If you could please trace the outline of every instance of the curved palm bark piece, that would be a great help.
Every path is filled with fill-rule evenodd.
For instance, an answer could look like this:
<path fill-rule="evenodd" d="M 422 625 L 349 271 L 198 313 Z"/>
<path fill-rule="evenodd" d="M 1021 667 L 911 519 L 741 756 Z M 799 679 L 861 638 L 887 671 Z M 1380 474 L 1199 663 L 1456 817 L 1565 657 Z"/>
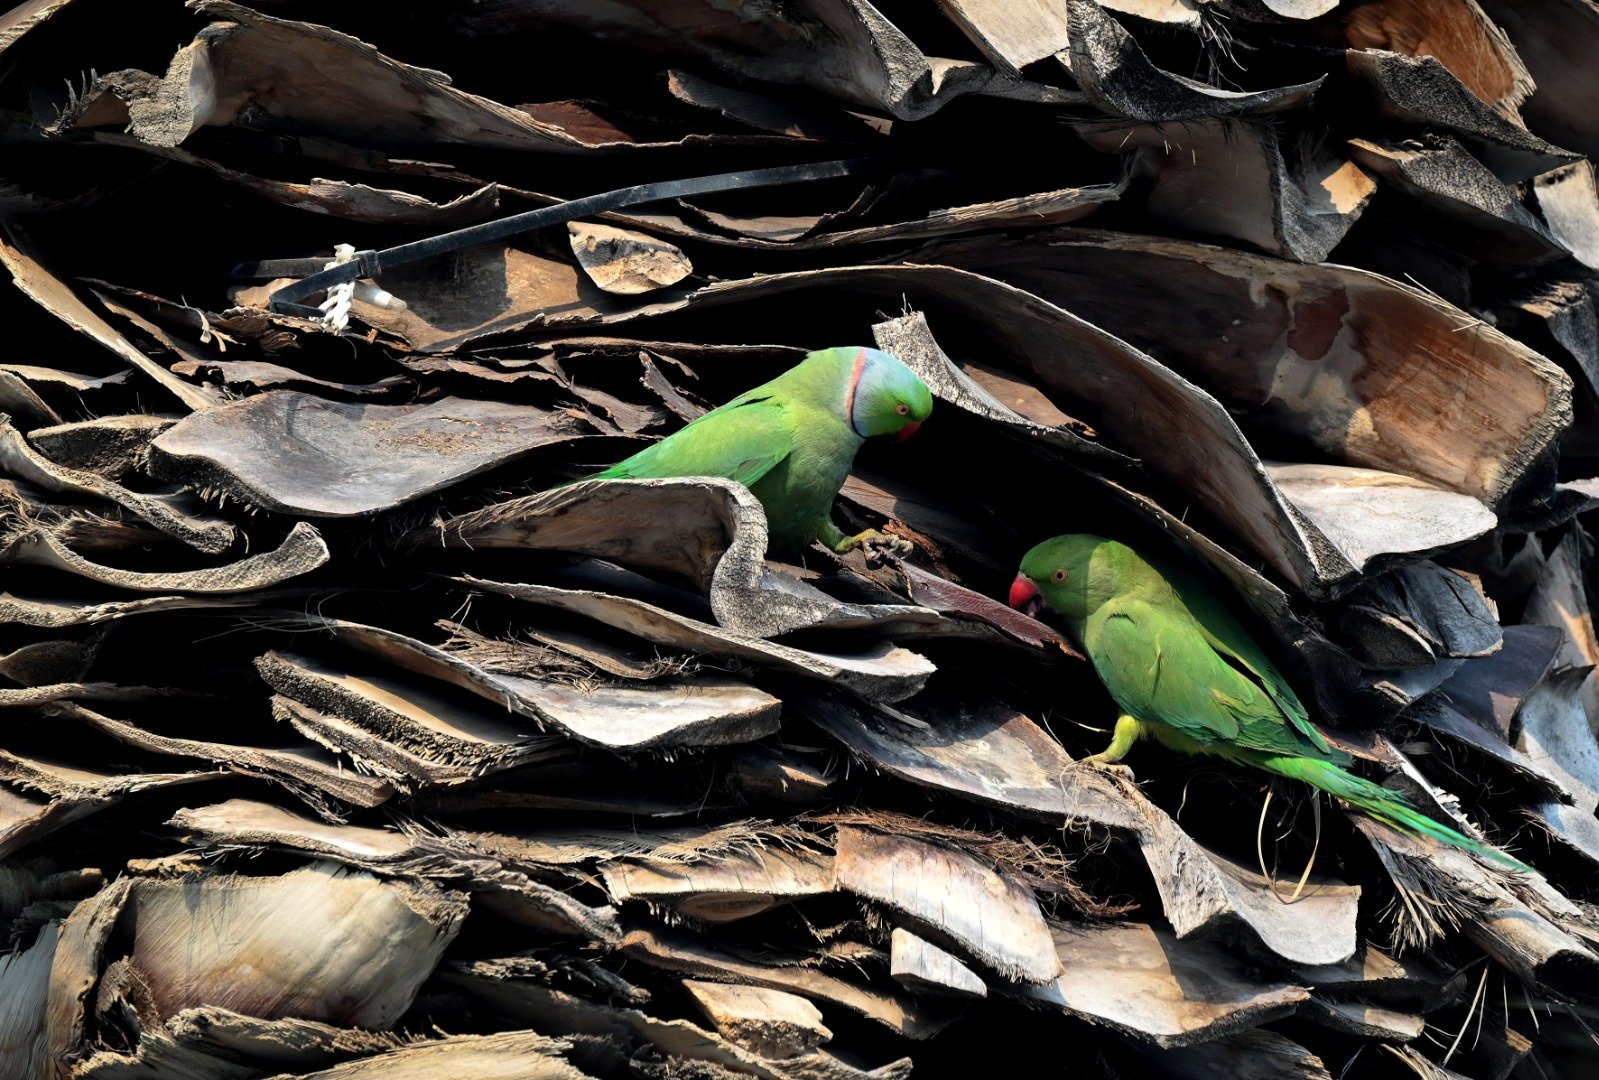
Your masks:
<path fill-rule="evenodd" d="M 1499 518 L 1474 496 L 1446 490 L 1408 475 L 1376 469 L 1340 465 L 1266 463 L 1266 471 L 1295 509 L 1319 530 L 1319 539 L 1351 564 L 1370 574 L 1407 556 L 1413 558 L 1445 550 L 1490 532 Z M 1374 505 L 1381 506 L 1381 521 L 1374 526 L 1370 513 Z"/>
<path fill-rule="evenodd" d="M 918 693 L 934 670 L 932 663 L 918 654 L 886 642 L 871 645 L 866 651 L 854 654 L 818 653 L 724 630 L 718 626 L 680 615 L 643 601 L 590 590 L 575 590 L 528 584 L 499 583 L 468 577 L 463 582 L 479 589 L 546 606 L 582 614 L 643 639 L 696 654 L 730 656 L 840 685 L 867 699 L 894 702 Z"/>
<path fill-rule="evenodd" d="M 414 396 L 417 389 L 415 382 L 403 375 L 387 376 L 373 383 L 361 384 L 320 379 L 281 365 L 257 361 L 197 360 L 189 359 L 173 364 L 171 371 L 210 385 L 222 386 L 231 392 L 275 390 L 307 391 L 332 401 L 383 401 Z"/>
<path fill-rule="evenodd" d="M 163 77 L 130 70 L 116 86 L 126 111 L 122 120 L 134 137 L 157 146 L 176 147 L 203 127 L 229 125 L 254 108 L 295 121 L 302 129 L 336 136 L 349 133 L 348 116 L 359 115 L 379 146 L 414 146 L 464 144 L 489 148 L 575 152 L 608 148 L 604 143 L 590 143 L 553 124 L 540 122 L 524 112 L 455 88 L 443 73 L 398 62 L 358 39 L 323 26 L 269 16 L 224 0 L 202 0 L 190 6 L 215 21 L 190 44 L 177 52 Z M 307 90 L 334 66 L 342 73 L 344 95 L 337 105 Z"/>
<path fill-rule="evenodd" d="M 464 896 L 418 882 L 386 882 L 366 873 L 321 863 L 274 877 L 213 876 L 194 881 L 140 880 L 133 882 L 126 915 L 133 938 L 132 959 L 145 978 L 163 1016 L 204 1003 L 264 1018 L 297 1017 L 356 1027 L 384 1028 L 399 1018 L 458 931 L 468 909 Z M 244 983 L 231 974 L 247 963 L 258 975 Z"/>
<path fill-rule="evenodd" d="M 1510 184 L 1523 181 L 1578 159 L 1580 155 L 1545 141 L 1476 96 L 1434 56 L 1408 56 L 1378 49 L 1359 49 L 1343 53 L 1349 74 L 1365 84 L 1381 116 L 1397 122 L 1446 129 L 1468 145 L 1477 158 L 1501 180 Z"/>
<path fill-rule="evenodd" d="M 1599 865 L 1599 818 L 1599 747 L 1582 701 L 1583 686 L 1590 673 L 1583 668 L 1561 668 L 1535 687 L 1522 701 L 1516 715 L 1516 745 L 1540 772 L 1552 777 L 1565 797 L 1531 804 L 1530 814 L 1557 838 L 1589 860 Z"/>
<path fill-rule="evenodd" d="M 292 697 L 274 693 L 271 704 L 273 718 L 289 725 L 306 738 L 342 758 L 348 758 L 354 766 L 388 782 L 398 791 L 408 794 L 431 789 L 445 789 L 475 778 L 479 774 L 469 765 L 464 765 L 430 748 L 419 745 L 416 733 L 397 726 L 382 725 L 365 716 L 348 717 L 310 707 Z M 324 702 L 330 710 L 336 707 L 333 702 Z"/>
<path fill-rule="evenodd" d="M 523 743 L 549 746 L 549 737 L 534 734 L 539 729 L 607 749 L 633 751 L 684 746 L 705 746 L 752 741 L 777 730 L 780 700 L 748 684 L 720 677 L 697 676 L 648 685 L 614 685 L 586 688 L 556 681 L 488 671 L 434 646 L 383 628 L 312 616 L 305 623 L 330 632 L 338 641 L 387 666 L 387 672 L 346 679 L 332 666 L 301 659 L 293 667 L 306 677 L 295 676 L 275 661 L 262 660 L 285 680 L 279 689 L 298 684 L 322 700 L 350 702 L 343 687 L 361 685 L 360 696 L 375 703 L 402 684 L 417 702 L 431 702 L 426 711 L 435 716 L 453 715 L 461 729 L 456 737 L 476 738 L 470 733 L 481 727 L 489 742 L 510 747 Z M 406 674 L 451 685 L 493 704 L 471 710 L 473 717 L 425 685 L 405 678 Z M 492 711 L 506 711 L 534 722 L 529 725 L 488 719 Z"/>
<path fill-rule="evenodd" d="M 658 1020 L 636 1009 L 604 1004 L 538 984 L 536 967 L 514 958 L 456 962 L 441 970 L 441 982 L 466 994 L 506 1020 L 535 1023 L 540 1030 L 609 1040 L 629 1050 L 648 1052 L 718 1066 L 729 1073 L 754 1076 L 764 1080 L 906 1080 L 912 1069 L 908 1057 L 877 1069 L 866 1070 L 848 1064 L 819 1049 L 785 1059 L 769 1059 L 683 1019 Z"/>
<path fill-rule="evenodd" d="M 124 878 L 108 886 L 89 899 L 79 903 L 62 923 L 51 967 L 48 1005 L 45 1011 L 46 1032 L 50 1060 L 58 1065 L 80 1055 L 87 1042 L 85 1023 L 89 995 L 98 981 L 103 956 L 110 938 L 131 899 L 134 883 Z"/>
<path fill-rule="evenodd" d="M 228 774 L 215 771 L 195 771 L 175 773 L 120 772 L 109 766 L 93 766 L 0 751 L 0 860 L 71 823 L 111 807 L 138 793 L 222 778 Z"/>
<path fill-rule="evenodd" d="M 262 747 L 164 736 L 139 725 L 108 717 L 71 702 L 52 705 L 49 711 L 52 716 L 72 719 L 129 745 L 155 754 L 191 758 L 223 767 L 246 776 L 266 776 L 298 795 L 308 790 L 317 794 L 306 798 L 314 807 L 326 797 L 366 810 L 387 802 L 395 793 L 395 787 L 383 779 L 344 769 L 341 762 L 314 744 Z"/>
<path fill-rule="evenodd" d="M 799 629 L 871 627 L 888 635 L 903 626 L 937 624 L 938 614 L 912 605 L 862 605 L 840 602 L 791 574 L 764 563 L 768 528 L 759 503 L 743 485 L 715 477 L 662 480 L 586 481 L 463 514 L 409 534 L 401 543 L 413 549 L 434 544 L 451 547 L 567 550 L 686 578 L 706 593 L 719 625 L 735 634 L 765 639 Z"/>
<path fill-rule="evenodd" d="M 1345 464 L 1400 473 L 1498 506 L 1571 421 L 1571 380 L 1551 362 L 1507 336 L 1411 286 L 1354 267 L 1296 265 L 1245 253 L 1176 240 L 1076 229 L 1012 239 L 1003 245 L 939 245 L 923 254 L 1004 278 L 1061 304 L 1134 345 L 1154 352 L 1240 409 L 1245 423 L 1303 440 Z M 1171 317 L 1151 321 L 1144 299 L 1155 288 L 1169 298 Z M 1381 328 L 1404 327 L 1399 336 Z"/>
<path fill-rule="evenodd" d="M 207 554 L 218 554 L 231 547 L 236 535 L 234 526 L 223 519 L 195 515 L 176 497 L 135 492 L 95 473 L 59 465 L 35 451 L 5 417 L 0 416 L 0 471 L 48 491 L 79 496 L 86 495 L 112 502 L 126 509 L 162 531 Z"/>
<path fill-rule="evenodd" d="M 1533 192 L 1539 212 L 1554 238 L 1584 266 L 1590 269 L 1599 269 L 1599 191 L 1596 187 L 1593 163 L 1586 159 L 1539 176 L 1534 183 Z M 1591 370 L 1594 360 L 1586 356 Z M 1590 377 L 1590 393 L 1594 380 Z"/>
<path fill-rule="evenodd" d="M 88 135 L 97 144 L 142 151 L 172 162 L 211 173 L 229 183 L 287 207 L 355 222 L 396 225 L 413 224 L 439 226 L 470 224 L 493 215 L 500 207 L 499 186 L 488 182 L 443 203 L 407 191 L 315 177 L 300 182 L 257 175 L 181 149 L 119 131 L 93 127 Z M 130 79 L 128 73 L 115 73 L 94 80 L 79 98 L 86 104 L 81 110 L 68 110 L 54 127 L 71 129 L 83 118 L 102 91 L 111 96 L 129 97 L 147 85 L 143 79 Z M 174 90 L 164 86 L 154 92 L 171 98 Z"/>
<path fill-rule="evenodd" d="M 166 611 L 222 609 L 250 606 L 266 598 L 255 596 L 159 596 L 121 601 L 95 602 L 63 597 L 27 597 L 0 592 L 0 624 L 15 624 L 46 629 L 98 624 L 132 616 Z"/>
<path fill-rule="evenodd" d="M 1046 623 L 1025 615 L 985 594 L 958 584 L 912 563 L 902 563 L 892 569 L 868 567 L 862 558 L 858 565 L 852 557 L 848 564 L 851 573 L 933 610 L 945 617 L 939 624 L 899 632 L 901 637 L 909 640 L 948 638 L 1022 645 L 1051 657 L 1057 652 L 1076 659 L 1084 659 L 1077 648 Z M 904 505 L 896 500 L 884 507 L 890 509 Z"/>
<path fill-rule="evenodd" d="M 297 522 L 277 549 L 248 557 L 224 566 L 184 571 L 138 572 L 97 564 L 71 550 L 51 532 L 36 528 L 12 538 L 9 544 L 0 550 L 0 563 L 51 568 L 112 587 L 141 592 L 179 592 L 213 596 L 246 593 L 267 588 L 315 570 L 330 559 L 330 552 L 316 529 L 304 521 Z"/>
<path fill-rule="evenodd" d="M 939 0 L 940 9 L 984 55 L 999 68 L 1019 77 L 1023 67 L 1067 47 L 1072 36 L 1068 11 L 1044 0 Z"/>
<path fill-rule="evenodd" d="M 1369 578 L 1345 595 L 1341 626 L 1354 653 L 1372 667 L 1387 668 L 1426 666 L 1441 658 L 1480 658 L 1499 652 L 1505 637 L 1492 602 L 1481 590 L 1481 582 L 1432 562 L 1420 562 Z"/>
<path fill-rule="evenodd" d="M 543 931 L 603 942 L 614 942 L 621 938 L 614 911 L 608 907 L 591 907 L 568 895 L 566 890 L 534 879 L 517 869 L 473 850 L 470 836 L 433 836 L 414 829 L 410 831 L 319 822 L 266 803 L 236 798 L 217 805 L 181 808 L 168 822 L 189 843 L 214 851 L 267 848 L 336 861 L 390 879 L 420 877 L 476 894 L 493 910 L 519 924 Z"/>
<path fill-rule="evenodd" d="M 26 0 L 0 18 L 0 53 L 9 48 L 36 27 L 46 22 L 71 4 L 74 0 Z"/>
<path fill-rule="evenodd" d="M 145 466 L 150 442 L 176 422 L 179 417 L 136 413 L 124 415 L 109 416 L 33 429 L 28 434 L 28 441 L 39 454 L 61 467 L 93 473 L 114 481 Z"/>
<path fill-rule="evenodd" d="M 1355 161 L 1411 201 L 1415 215 L 1435 233 L 1445 233 L 1452 248 L 1483 262 L 1513 268 L 1528 268 L 1565 256 L 1566 250 L 1506 185 L 1447 134 L 1430 134 L 1419 140 L 1350 139 L 1349 146 Z"/>
<path fill-rule="evenodd" d="M 1482 727 L 1463 716 L 1447 699 L 1440 701 L 1442 689 L 1437 693 L 1423 697 L 1401 716 L 1495 761 L 1526 783 L 1535 792 L 1534 799 L 1546 800 L 1531 805 L 1546 807 L 1562 804 L 1568 807 L 1574 802 L 1574 795 L 1564 787 L 1558 777 L 1545 769 L 1534 759 L 1506 741 L 1497 733 Z M 1558 810 L 1551 810 L 1550 816 L 1558 817 Z M 1457 672 L 1444 686 L 1461 674 Z"/>
<path fill-rule="evenodd" d="M 1514 121 L 1519 119 L 1518 108 L 1534 91 L 1533 80 L 1505 32 L 1491 21 L 1475 0 L 1372 0 L 1343 13 L 1340 19 L 1343 39 L 1355 50 L 1375 50 L 1433 57 L 1479 100 Z"/>
<path fill-rule="evenodd" d="M 969 854 L 916 839 L 888 835 L 869 829 L 840 826 L 835 833 L 836 869 L 840 886 L 887 908 L 892 921 L 908 920 L 912 929 L 967 960 L 1010 981 L 1040 985 L 1058 978 L 1063 972 L 1052 946 L 1048 928 L 1033 892 L 981 864 Z"/>
<path fill-rule="evenodd" d="M 736 850 L 684 860 L 621 858 L 605 862 L 598 868 L 607 890 L 616 901 L 640 900 L 667 905 L 685 917 L 709 923 L 729 922 L 765 912 L 783 903 L 833 892 L 836 887 L 835 859 L 810 849 L 770 843 L 745 851 Z"/>
<path fill-rule="evenodd" d="M 1473 659 L 1441 686 L 1438 696 L 1465 718 L 1506 741 L 1513 737 L 1513 721 L 1523 701 L 1547 677 L 1565 639 L 1557 628 L 1544 626 L 1511 625 L 1503 627 L 1503 645 L 1499 651 L 1488 656 Z"/>
<path fill-rule="evenodd" d="M 1067 6 L 1070 27 L 1068 47 L 1056 56 L 1096 105 L 1110 114 L 1145 121 L 1184 121 L 1207 117 L 1251 115 L 1277 112 L 1304 104 L 1321 84 L 1321 80 L 1263 91 L 1247 92 L 1224 90 L 1159 69 L 1148 57 L 1129 32 L 1092 0 L 1070 0 Z"/>
<path fill-rule="evenodd" d="M 777 989 L 842 1007 L 883 1025 L 903 1037 L 915 1040 L 929 1039 L 955 1019 L 940 1010 L 897 992 L 880 990 L 841 979 L 812 968 L 773 966 L 721 951 L 680 933 L 642 929 L 631 932 L 622 941 L 621 952 L 644 963 L 687 975 Z"/>
<path fill-rule="evenodd" d="M 256 396 L 184 419 L 152 442 L 152 469 L 157 476 L 195 488 L 212 489 L 250 506 L 301 517 L 352 517 L 387 510 L 466 479 L 538 447 L 559 443 L 593 431 L 588 424 L 564 414 L 500 402 L 447 398 L 422 405 L 373 405 L 333 402 L 311 394 L 284 390 Z"/>
<path fill-rule="evenodd" d="M 1293 974 L 1296 981 L 1311 988 L 1319 997 L 1332 1000 L 1351 998 L 1400 1005 L 1427 1012 L 1443 1003 L 1450 989 L 1443 974 L 1417 957 L 1397 958 L 1364 941 L 1354 955 L 1338 964 L 1295 967 Z"/>
<path fill-rule="evenodd" d="M 924 993 L 961 998 L 982 998 L 987 996 L 987 987 L 984 981 L 956 956 L 897 926 L 892 932 L 890 946 L 890 974 L 903 986 L 914 993 Z"/>
<path fill-rule="evenodd" d="M 406 1045 L 407 1040 L 391 1033 L 371 1032 L 296 1019 L 264 1020 L 217 1008 L 201 1007 L 182 1010 L 164 1023 L 142 1028 L 132 1053 L 101 1049 L 85 1057 L 73 1068 L 77 1080 L 129 1080 L 154 1074 L 189 1080 L 253 1080 L 265 1069 L 317 1069 L 349 1059 L 385 1053 Z M 125 961 L 119 961 L 103 976 L 106 997 L 101 999 L 99 1012 L 106 1013 L 113 972 L 131 972 Z M 120 995 L 114 1006 L 131 1007 Z"/>
<path fill-rule="evenodd" d="M 1205 118 L 1164 124 L 1122 125 L 1083 123 L 1077 128 L 1087 143 L 1107 152 L 1134 151 L 1134 169 L 1155 178 L 1142 206 L 1147 215 L 1176 230 L 1235 239 L 1259 251 L 1306 263 L 1322 262 L 1360 218 L 1377 189 L 1377 183 L 1355 163 L 1306 131 L 1279 133 L 1275 126 Z"/>
<path fill-rule="evenodd" d="M 1058 1007 L 1073 1016 L 1166 1049 L 1206 1042 L 1292 1014 L 1310 995 L 1305 988 L 1282 982 L 1258 982 L 1235 957 L 1207 942 L 1176 940 L 1160 927 L 1135 923 L 1124 923 L 1075 930 L 1056 923 L 1052 928 L 1056 954 L 1067 973 L 1048 986 L 1026 990 L 1027 998 Z"/>
<path fill-rule="evenodd" d="M 1094 213 L 1104 204 L 1118 200 L 1127 187 L 1124 179 L 1114 184 L 1097 184 L 1066 188 L 932 210 L 923 217 L 885 224 L 819 232 L 782 246 L 810 250 L 829 250 L 849 246 L 957 235 L 1000 228 L 1017 229 L 1067 224 Z"/>
<path fill-rule="evenodd" d="M 1587 541 L 1579 526 L 1568 526 L 1560 541 L 1546 554 L 1542 543 L 1528 542 L 1515 560 L 1534 575 L 1536 584 L 1526 602 L 1521 619 L 1522 623 L 1556 627 L 1565 635 L 1559 656 L 1564 664 L 1581 667 L 1599 664 L 1599 637 L 1584 575 L 1584 547 Z M 1590 678 L 1581 683 L 1583 703 L 1590 715 L 1599 715 L 1599 679 Z"/>
<path fill-rule="evenodd" d="M 794 1057 L 830 1040 L 832 1032 L 823 1025 L 821 1014 L 809 1000 L 783 991 L 694 980 L 683 980 L 683 985 L 700 1009 L 724 1037 L 765 1057 L 781 1059 Z"/>
<path fill-rule="evenodd" d="M 881 139 L 883 132 L 867 123 L 865 118 L 839 109 L 785 98 L 779 94 L 752 90 L 716 82 L 684 68 L 672 68 L 665 71 L 666 90 L 675 99 L 692 107 L 714 113 L 753 129 L 817 142 L 870 143 Z"/>
<path fill-rule="evenodd" d="M 878 347 L 900 358 L 931 388 L 937 400 L 1091 462 L 1112 465 L 1130 464 L 1134 459 L 1086 437 L 1089 426 L 1059 411 L 1049 399 L 1028 383 L 1010 384 L 1003 389 L 1011 398 L 1011 405 L 1001 400 L 976 377 L 994 383 L 994 373 L 959 365 L 940 348 L 930 331 L 925 313 L 919 311 L 874 325 L 873 335 Z M 1048 422 L 1039 418 L 1047 414 Z"/>
<path fill-rule="evenodd" d="M 31 428 L 47 425 L 58 425 L 62 423 L 62 417 L 30 384 L 26 377 L 12 370 L 0 367 L 0 412 L 16 418 L 23 428 Z"/>
<path fill-rule="evenodd" d="M 999 228 L 1034 228 L 1068 223 L 1090 215 L 1106 203 L 1118 200 L 1127 187 L 1125 176 L 1116 183 L 1083 185 L 932 209 L 923 216 L 883 223 L 848 227 L 847 215 L 814 215 L 801 218 L 735 215 L 698 210 L 685 202 L 684 218 L 626 210 L 618 212 L 617 217 L 633 216 L 667 233 L 725 246 L 745 246 L 769 251 L 788 250 L 824 251 L 851 246 L 957 235 Z"/>
<path fill-rule="evenodd" d="M 439 692 L 394 670 L 291 654 L 269 652 L 256 659 L 257 671 L 272 689 L 320 714 L 330 715 L 373 738 L 435 765 L 429 774 L 447 782 L 464 782 L 489 772 L 546 759 L 558 752 L 559 739 L 481 705 L 477 700 Z"/>

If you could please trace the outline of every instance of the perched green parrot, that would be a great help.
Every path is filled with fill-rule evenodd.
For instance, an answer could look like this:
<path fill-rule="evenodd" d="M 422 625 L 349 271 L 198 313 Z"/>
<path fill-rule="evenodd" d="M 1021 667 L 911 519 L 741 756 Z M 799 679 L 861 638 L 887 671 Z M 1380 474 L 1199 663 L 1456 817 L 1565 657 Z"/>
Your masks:
<path fill-rule="evenodd" d="M 1123 543 L 1089 534 L 1055 536 L 1027 552 L 1010 592 L 1011 605 L 1032 615 L 1045 605 L 1065 620 L 1121 711 L 1109 748 L 1085 760 L 1103 766 L 1120 761 L 1138 738 L 1148 734 L 1180 753 L 1212 755 L 1308 783 L 1402 832 L 1426 836 L 1525 870 L 1505 853 L 1435 821 L 1418 811 L 1403 795 L 1345 771 L 1351 756 L 1331 747 L 1280 672 L 1205 584 L 1175 565 L 1154 564 Z"/>
<path fill-rule="evenodd" d="M 899 359 L 880 350 L 840 346 L 814 352 L 784 374 L 737 397 L 635 455 L 591 477 L 595 479 L 631 479 L 697 476 L 719 476 L 745 484 L 763 505 L 769 526 L 769 546 L 773 551 L 799 552 L 818 539 L 838 554 L 863 545 L 898 546 L 901 542 L 872 529 L 847 537 L 831 520 L 832 504 L 849 473 L 858 449 L 869 436 L 892 435 L 903 441 L 929 417 L 933 399 L 926 385 Z"/>

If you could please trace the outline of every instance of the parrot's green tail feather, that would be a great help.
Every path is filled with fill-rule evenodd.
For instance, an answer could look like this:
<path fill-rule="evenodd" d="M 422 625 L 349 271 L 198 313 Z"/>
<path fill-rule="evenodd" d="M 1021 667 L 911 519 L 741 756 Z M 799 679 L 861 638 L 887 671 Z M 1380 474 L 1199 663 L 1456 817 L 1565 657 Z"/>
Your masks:
<path fill-rule="evenodd" d="M 1304 782 L 1358 808 L 1377 820 L 1407 834 L 1424 836 L 1490 859 L 1516 870 L 1528 872 L 1531 868 L 1492 846 L 1468 836 L 1434 820 L 1414 808 L 1402 794 L 1354 775 L 1331 763 L 1311 758 L 1299 758 L 1274 755 L 1260 755 L 1251 762 L 1268 771 Z"/>

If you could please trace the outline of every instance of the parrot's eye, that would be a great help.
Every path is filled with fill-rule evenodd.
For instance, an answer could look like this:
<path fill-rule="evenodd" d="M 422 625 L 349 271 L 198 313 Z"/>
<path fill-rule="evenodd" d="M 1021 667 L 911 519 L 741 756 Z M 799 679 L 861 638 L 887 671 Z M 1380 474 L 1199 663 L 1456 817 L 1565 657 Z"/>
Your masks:
<path fill-rule="evenodd" d="M 1062 584 L 1066 582 L 1069 576 L 1068 570 L 1063 567 L 1055 570 L 1051 576 L 1054 583 L 1058 584 Z"/>
<path fill-rule="evenodd" d="M 903 417 L 909 415 L 910 409 L 907 404 L 902 403 L 897 405 L 895 410 L 898 415 Z"/>

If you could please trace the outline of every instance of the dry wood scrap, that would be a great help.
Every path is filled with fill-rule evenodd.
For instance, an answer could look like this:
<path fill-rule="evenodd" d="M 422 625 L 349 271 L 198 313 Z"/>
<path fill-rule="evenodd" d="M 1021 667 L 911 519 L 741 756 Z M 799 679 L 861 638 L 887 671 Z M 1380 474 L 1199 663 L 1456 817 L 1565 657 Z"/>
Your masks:
<path fill-rule="evenodd" d="M 1599 640 L 1594 635 L 1593 529 L 1599 512 L 1599 10 L 1590 0 L 796 0 L 779 6 L 680 1 L 312 5 L 269 0 L 29 0 L 0 13 L 0 1078 L 138 1080 L 694 1076 L 838 1080 L 993 1071 L 997 1048 L 1045 1047 L 1061 1068 L 1103 1078 L 1163 1075 L 1586 1078 L 1599 1060 Z M 1118 710 L 1069 620 L 1007 604 L 1024 552 L 1075 531 L 1110 536 L 1188 567 L 1218 593 L 1361 775 L 1533 867 L 1517 872 L 1333 810 L 1298 784 L 1143 744 L 1127 778 L 1082 760 L 1103 747 Z M 908 543 L 909 554 L 776 550 L 762 496 L 730 475 L 588 480 L 827 346 L 874 346 L 901 358 L 935 404 L 904 444 L 866 439 L 832 503 L 832 521 Z M 352 255 L 359 278 L 311 297 L 329 317 L 274 308 L 271 295 L 341 252 L 377 252 L 628 185 L 848 160 L 830 179 L 623 203 L 406 264 Z"/>

